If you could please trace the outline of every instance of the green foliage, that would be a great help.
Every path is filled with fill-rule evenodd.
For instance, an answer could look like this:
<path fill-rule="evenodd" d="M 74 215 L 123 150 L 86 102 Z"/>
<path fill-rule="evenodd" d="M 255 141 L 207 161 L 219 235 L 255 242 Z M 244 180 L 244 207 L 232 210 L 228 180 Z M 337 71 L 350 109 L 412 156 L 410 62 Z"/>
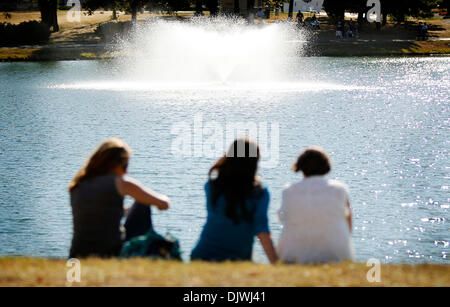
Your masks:
<path fill-rule="evenodd" d="M 96 10 L 100 8 L 107 9 L 126 9 L 128 5 L 127 4 L 131 1 L 119 0 L 84 0 L 82 3 L 83 8 L 87 9 L 88 11 L 92 11 Z"/>
<path fill-rule="evenodd" d="M 431 10 L 439 5 L 442 5 L 446 0 L 380 0 L 381 4 L 382 13 L 389 14 L 394 17 L 395 20 L 400 21 L 404 21 L 406 16 L 419 17 L 428 17 L 432 16 Z M 342 0 L 338 1 L 334 0 L 324 0 L 324 8 L 330 17 L 339 19 L 343 18 L 345 10 L 346 11 L 358 13 L 359 12 L 367 12 L 369 8 L 366 6 L 367 0 Z"/>
<path fill-rule="evenodd" d="M 443 0 L 382 0 L 381 3 L 382 7 L 386 12 L 392 16 L 395 21 L 401 22 L 405 20 L 407 16 L 416 17 L 432 17 L 432 9 L 443 3 Z"/>
<path fill-rule="evenodd" d="M 168 13 L 173 13 L 179 11 L 189 10 L 191 9 L 192 1 L 190 0 L 148 0 L 147 3 L 146 8 L 150 10 L 157 11 L 164 11 Z"/>
<path fill-rule="evenodd" d="M 50 31 L 47 25 L 41 22 L 35 21 L 26 21 L 28 22 L 23 22 L 17 25 L 6 23 L 0 23 L 0 46 L 30 45 L 35 44 L 47 43 L 50 36 Z"/>
<path fill-rule="evenodd" d="M 173 11 L 179 11 L 186 10 L 190 9 L 191 1 L 189 0 L 167 0 L 166 3 L 167 3 L 167 7 L 171 9 Z"/>

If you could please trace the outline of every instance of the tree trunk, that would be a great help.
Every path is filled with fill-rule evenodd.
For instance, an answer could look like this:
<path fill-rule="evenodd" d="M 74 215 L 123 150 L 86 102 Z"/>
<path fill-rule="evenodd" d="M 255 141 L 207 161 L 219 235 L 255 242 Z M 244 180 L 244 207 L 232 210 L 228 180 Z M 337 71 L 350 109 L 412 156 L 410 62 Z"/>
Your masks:
<path fill-rule="evenodd" d="M 195 4 L 196 14 L 198 15 L 202 15 L 203 13 L 202 0 L 196 0 Z"/>
<path fill-rule="evenodd" d="M 132 24 L 135 24 L 137 20 L 137 13 L 138 9 L 137 4 L 133 3 L 131 8 L 132 20 Z"/>
<path fill-rule="evenodd" d="M 327 13 L 330 18 L 331 22 L 334 23 L 338 21 L 344 20 L 345 16 L 345 2 L 344 4 L 342 0 L 337 1 L 335 0 L 325 0 L 323 4 L 324 9 Z"/>
<path fill-rule="evenodd" d="M 382 14 L 382 25 L 383 27 L 386 26 L 388 17 L 387 14 Z"/>
<path fill-rule="evenodd" d="M 255 6 L 255 0 L 247 0 L 247 8 L 248 12 L 253 11 L 253 10 Z"/>
<path fill-rule="evenodd" d="M 41 15 L 41 19 L 43 23 L 47 24 L 47 26 L 53 31 L 51 32 L 55 32 L 59 31 L 59 27 L 57 17 L 57 0 L 38 0 L 38 4 Z"/>
<path fill-rule="evenodd" d="M 289 3 L 288 18 L 291 19 L 293 18 L 293 12 L 294 4 L 294 0 L 290 0 Z"/>
<path fill-rule="evenodd" d="M 49 6 L 47 1 L 45 0 L 38 0 L 38 6 L 41 14 L 41 18 L 42 22 L 47 24 L 48 26 L 49 12 Z"/>
<path fill-rule="evenodd" d="M 210 12 L 210 16 L 213 17 L 217 16 L 218 12 L 218 1 L 216 0 L 208 0 L 207 3 L 208 8 Z"/>
<path fill-rule="evenodd" d="M 239 16 L 240 14 L 240 1 L 238 0 L 234 0 L 234 13 Z"/>
<path fill-rule="evenodd" d="M 387 10 L 385 6 L 383 6 L 381 7 L 382 21 L 382 26 L 385 26 L 387 24 L 388 14 Z"/>
<path fill-rule="evenodd" d="M 51 1 L 51 5 L 52 19 L 52 23 L 53 31 L 58 33 L 59 29 L 57 14 L 57 6 L 58 8 L 57 0 L 53 0 Z"/>
<path fill-rule="evenodd" d="M 367 13 L 367 8 L 363 5 L 361 5 L 358 10 L 358 23 L 360 26 L 365 22 L 364 18 L 365 16 L 363 15 Z"/>

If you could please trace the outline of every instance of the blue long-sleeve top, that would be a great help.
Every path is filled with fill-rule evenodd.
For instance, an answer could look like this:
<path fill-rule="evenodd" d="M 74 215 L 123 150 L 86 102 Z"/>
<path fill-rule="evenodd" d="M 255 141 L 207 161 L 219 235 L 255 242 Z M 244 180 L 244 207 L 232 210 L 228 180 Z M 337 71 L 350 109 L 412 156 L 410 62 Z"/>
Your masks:
<path fill-rule="evenodd" d="M 218 261 L 230 260 L 234 261 L 241 260 L 251 260 L 254 240 L 254 237 L 260 233 L 269 232 L 268 219 L 268 209 L 270 197 L 268 189 L 265 187 L 254 192 L 251 196 L 246 199 L 246 207 L 251 216 L 251 220 L 245 220 L 238 211 L 239 223 L 237 223 L 225 215 L 226 203 L 225 196 L 221 195 L 217 198 L 215 206 L 212 203 L 211 186 L 209 182 L 204 185 L 206 195 L 207 211 L 207 220 L 196 246 L 191 253 L 191 260 Z"/>

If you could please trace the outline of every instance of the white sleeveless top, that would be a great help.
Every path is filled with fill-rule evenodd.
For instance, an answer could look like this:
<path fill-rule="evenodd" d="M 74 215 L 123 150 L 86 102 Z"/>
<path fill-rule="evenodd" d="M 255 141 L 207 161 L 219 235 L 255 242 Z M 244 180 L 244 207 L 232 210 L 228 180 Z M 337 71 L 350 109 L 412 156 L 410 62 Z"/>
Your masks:
<path fill-rule="evenodd" d="M 284 189 L 283 194 L 282 205 L 279 211 L 279 218 L 284 227 L 277 246 L 279 258 L 287 263 L 315 263 L 334 262 L 346 260 L 353 260 L 353 250 L 347 218 L 349 214 L 347 203 L 349 196 L 348 188 L 344 184 L 337 181 L 329 180 L 322 176 L 312 176 L 305 179 Z"/>

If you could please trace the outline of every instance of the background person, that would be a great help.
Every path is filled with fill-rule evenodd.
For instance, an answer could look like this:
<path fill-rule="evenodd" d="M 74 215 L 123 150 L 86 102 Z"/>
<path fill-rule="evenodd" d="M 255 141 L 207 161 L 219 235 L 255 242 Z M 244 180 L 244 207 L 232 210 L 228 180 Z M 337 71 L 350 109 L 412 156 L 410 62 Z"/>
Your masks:
<path fill-rule="evenodd" d="M 300 11 L 302 10 L 298 10 L 297 16 L 296 17 L 298 24 L 302 24 L 304 19 L 304 14 Z"/>
<path fill-rule="evenodd" d="M 348 189 L 343 183 L 326 179 L 325 175 L 330 171 L 331 165 L 328 156 L 320 147 L 310 147 L 300 155 L 293 168 L 295 172 L 303 171 L 304 179 L 284 189 L 282 197 L 282 205 L 279 211 L 279 216 L 284 228 L 278 242 L 278 254 L 280 259 L 288 263 L 317 263 L 334 262 L 353 259 L 353 250 L 351 240 L 352 222 Z"/>
<path fill-rule="evenodd" d="M 258 9 L 257 13 L 258 23 L 261 24 L 263 23 L 264 13 L 263 9 L 261 8 L 259 9 Z"/>
<path fill-rule="evenodd" d="M 342 21 L 338 21 L 337 25 L 336 26 L 336 37 L 340 39 L 343 39 L 343 25 Z"/>
<path fill-rule="evenodd" d="M 256 176 L 259 157 L 259 149 L 256 144 L 246 139 L 241 139 L 234 142 L 225 156 L 220 159 L 209 171 L 209 180 L 205 185 L 207 214 L 207 220 L 197 244 L 191 254 L 191 260 L 218 261 L 240 261 L 251 260 L 254 238 L 258 237 L 271 263 L 275 263 L 277 258 L 270 234 L 267 217 L 269 202 L 269 194 L 268 189 L 264 187 Z"/>
<path fill-rule="evenodd" d="M 358 39 L 359 37 L 359 24 L 357 20 L 355 20 L 353 24 L 353 31 L 354 29 L 353 33 L 355 38 Z"/>
<path fill-rule="evenodd" d="M 169 208 L 169 198 L 148 189 L 132 179 L 123 177 L 127 171 L 131 150 L 121 139 L 111 138 L 102 143 L 75 177 L 69 185 L 70 199 L 73 217 L 73 227 L 74 231 L 70 253 L 70 258 L 82 258 L 91 256 L 104 257 L 119 256 L 125 237 L 120 228 L 120 222 L 124 214 L 123 200 L 125 195 L 129 195 L 138 202 L 130 209 L 130 213 L 125 224 L 126 232 L 126 239 L 130 239 L 135 236 L 145 234 L 151 226 L 149 205 L 156 205 L 161 211 Z"/>
<path fill-rule="evenodd" d="M 428 35 L 428 30 L 429 28 L 427 23 L 424 23 L 422 30 L 422 34 L 423 40 L 426 40 Z"/>
<path fill-rule="evenodd" d="M 348 23 L 348 28 L 346 36 L 348 38 L 353 38 L 353 20 L 350 20 L 349 25 Z"/>

